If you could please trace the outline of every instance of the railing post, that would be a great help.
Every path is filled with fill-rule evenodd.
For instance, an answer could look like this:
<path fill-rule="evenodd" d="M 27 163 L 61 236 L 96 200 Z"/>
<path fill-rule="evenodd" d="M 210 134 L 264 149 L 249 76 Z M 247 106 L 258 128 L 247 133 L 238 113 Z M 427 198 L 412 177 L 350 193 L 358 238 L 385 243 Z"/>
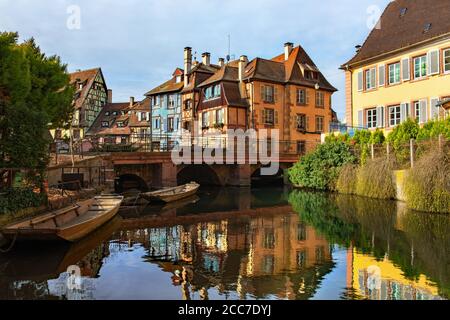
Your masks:
<path fill-rule="evenodd" d="M 374 145 L 372 142 L 371 147 L 371 155 L 372 161 L 375 157 L 374 150 Z"/>
<path fill-rule="evenodd" d="M 414 166 L 415 159 L 413 158 L 415 158 L 414 147 L 414 139 L 410 139 L 410 156 L 411 168 L 415 167 Z"/>
<path fill-rule="evenodd" d="M 442 152 L 443 148 L 443 136 L 441 133 L 438 138 L 438 143 L 439 151 Z"/>

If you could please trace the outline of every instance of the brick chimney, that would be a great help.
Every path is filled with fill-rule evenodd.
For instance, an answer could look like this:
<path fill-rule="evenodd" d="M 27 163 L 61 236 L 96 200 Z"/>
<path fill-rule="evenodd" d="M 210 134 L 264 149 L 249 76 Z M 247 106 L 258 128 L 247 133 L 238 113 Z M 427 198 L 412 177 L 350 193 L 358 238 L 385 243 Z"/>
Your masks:
<path fill-rule="evenodd" d="M 210 53 L 208 52 L 206 52 L 202 54 L 202 63 L 207 66 L 211 65 L 210 64 Z"/>
<path fill-rule="evenodd" d="M 133 106 L 135 102 L 135 98 L 134 97 L 130 97 L 130 107 L 132 107 Z"/>
<path fill-rule="evenodd" d="M 112 103 L 112 94 L 113 94 L 111 89 L 108 89 L 107 92 L 107 103 Z"/>
<path fill-rule="evenodd" d="M 239 81 L 242 82 L 244 78 L 244 76 L 245 68 L 248 62 L 248 60 L 247 56 L 243 55 L 242 55 L 239 60 Z"/>
<path fill-rule="evenodd" d="M 225 62 L 224 58 L 219 58 L 218 61 L 218 65 L 221 67 L 223 67 L 225 63 Z"/>
<path fill-rule="evenodd" d="M 189 79 L 188 74 L 190 73 L 192 65 L 192 48 L 190 47 L 185 47 L 184 50 L 184 86 L 187 87 L 189 83 L 188 80 Z"/>
<path fill-rule="evenodd" d="M 293 49 L 293 44 L 294 43 L 288 42 L 284 44 L 284 48 L 285 58 L 286 62 L 289 58 L 289 56 Z"/>

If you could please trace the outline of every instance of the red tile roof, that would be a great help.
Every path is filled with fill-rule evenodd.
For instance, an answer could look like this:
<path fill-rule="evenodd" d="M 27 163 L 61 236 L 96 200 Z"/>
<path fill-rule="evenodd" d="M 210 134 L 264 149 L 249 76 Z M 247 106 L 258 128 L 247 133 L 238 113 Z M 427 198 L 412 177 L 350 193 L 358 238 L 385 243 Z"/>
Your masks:
<path fill-rule="evenodd" d="M 370 33 L 358 53 L 350 60 L 341 66 L 358 64 L 376 57 L 382 57 L 387 54 L 442 37 L 450 35 L 450 0 L 397 0 L 389 3 L 381 17 L 380 22 L 380 28 L 375 27 Z M 428 32 L 424 32 L 425 24 L 431 24 L 431 28 Z M 401 10 L 406 7 L 406 13 L 401 16 Z"/>
<path fill-rule="evenodd" d="M 145 93 L 145 96 L 157 95 L 158 94 L 176 92 L 182 90 L 185 82 L 181 81 L 178 83 L 176 83 L 176 76 L 171 79 L 151 90 L 149 92 Z"/>
<path fill-rule="evenodd" d="M 91 127 L 85 135 L 110 135 L 114 134 L 121 135 L 125 134 L 131 129 L 128 127 L 121 128 L 117 127 L 117 122 L 124 122 L 124 125 L 127 125 L 129 117 L 128 118 L 129 102 L 122 103 L 110 103 L 105 105 Z M 109 123 L 109 127 L 102 127 L 102 123 L 107 121 Z M 117 115 L 114 114 L 116 111 Z"/>

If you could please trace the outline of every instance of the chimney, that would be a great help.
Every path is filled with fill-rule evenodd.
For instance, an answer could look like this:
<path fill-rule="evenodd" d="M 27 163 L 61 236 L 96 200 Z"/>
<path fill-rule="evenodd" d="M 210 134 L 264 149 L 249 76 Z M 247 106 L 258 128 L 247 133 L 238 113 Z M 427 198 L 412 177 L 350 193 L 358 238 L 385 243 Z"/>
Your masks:
<path fill-rule="evenodd" d="M 225 63 L 225 62 L 224 58 L 219 58 L 218 63 L 220 67 L 223 67 Z"/>
<path fill-rule="evenodd" d="M 132 107 L 133 106 L 135 102 L 135 98 L 134 97 L 130 97 L 130 107 Z"/>
<path fill-rule="evenodd" d="M 285 60 L 287 61 L 289 58 L 289 56 L 292 51 L 293 47 L 293 43 L 289 42 L 288 42 L 284 44 Z"/>
<path fill-rule="evenodd" d="M 108 89 L 107 92 L 107 101 L 108 103 L 112 103 L 112 94 L 113 94 L 111 89 Z"/>
<path fill-rule="evenodd" d="M 248 62 L 248 60 L 247 56 L 243 55 L 240 57 L 239 64 L 239 81 L 241 82 L 243 81 L 245 68 Z"/>
<path fill-rule="evenodd" d="M 185 47 L 184 50 L 184 86 L 187 87 L 189 83 L 188 80 L 189 79 L 188 75 L 190 72 L 192 65 L 192 48 L 190 47 Z"/>
<path fill-rule="evenodd" d="M 208 52 L 206 52 L 202 54 L 202 63 L 207 66 L 211 65 L 210 64 L 210 53 Z"/>

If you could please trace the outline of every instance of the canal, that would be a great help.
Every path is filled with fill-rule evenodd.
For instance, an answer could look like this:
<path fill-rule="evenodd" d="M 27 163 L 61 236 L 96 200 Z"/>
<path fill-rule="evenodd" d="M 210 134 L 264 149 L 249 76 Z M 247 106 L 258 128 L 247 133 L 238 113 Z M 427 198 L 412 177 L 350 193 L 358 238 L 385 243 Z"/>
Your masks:
<path fill-rule="evenodd" d="M 401 203 L 348 196 L 301 191 L 280 187 L 253 189 L 203 189 L 197 196 L 179 204 L 159 207 L 129 207 L 121 210 L 121 215 L 82 241 L 72 245 L 60 244 L 27 246 L 17 245 L 10 254 L 0 254 L 0 299 L 266 299 L 406 299 L 411 300 L 448 299 L 450 295 L 449 249 L 450 245 L 450 217 L 416 212 L 405 209 Z"/>

